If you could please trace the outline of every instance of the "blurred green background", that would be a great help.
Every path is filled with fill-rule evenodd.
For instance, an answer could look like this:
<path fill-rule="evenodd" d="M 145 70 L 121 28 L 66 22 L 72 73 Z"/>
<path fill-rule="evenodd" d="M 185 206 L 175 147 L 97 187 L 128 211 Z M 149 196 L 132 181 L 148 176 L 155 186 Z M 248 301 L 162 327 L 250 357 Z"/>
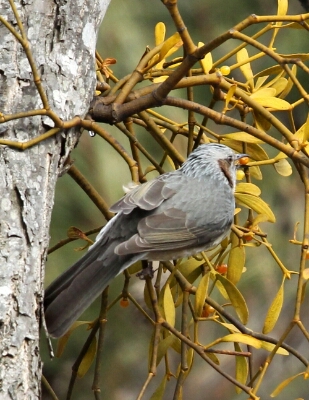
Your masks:
<path fill-rule="evenodd" d="M 104 354 L 102 362 L 102 399 L 110 400 L 135 399 L 147 376 L 148 354 L 148 342 L 152 328 L 133 306 L 122 308 L 117 304 L 108 315 Z M 157 22 L 162 21 L 167 25 L 167 36 L 173 35 L 175 29 L 167 11 L 159 0 L 112 0 L 101 28 L 97 47 L 103 58 L 112 57 L 117 59 L 117 64 L 111 67 L 118 79 L 134 70 L 147 45 L 154 46 L 154 27 Z M 277 223 L 273 225 L 267 223 L 262 225 L 273 247 L 288 268 L 296 269 L 299 262 L 299 249 L 289 244 L 288 240 L 293 237 L 294 223 L 303 219 L 303 188 L 296 173 L 287 178 L 278 175 L 272 167 L 263 167 L 263 181 L 253 182 L 262 188 L 262 197 L 272 208 L 277 218 Z M 193 40 L 206 42 L 213 39 L 251 14 L 263 15 L 276 13 L 277 0 L 179 0 L 179 7 Z M 110 146 L 98 137 L 90 138 L 85 131 L 72 157 L 76 165 L 110 205 L 123 194 L 122 186 L 132 179 L 125 163 Z M 267 310 L 281 282 L 281 273 L 265 248 L 247 250 L 247 271 L 238 285 L 248 304 L 251 315 L 248 326 L 255 330 L 261 330 Z M 85 231 L 105 224 L 105 219 L 83 192 L 67 174 L 58 180 L 50 234 L 52 246 L 65 237 L 68 227 L 75 226 Z M 219 400 L 246 399 L 245 395 L 236 395 L 234 387 L 200 360 L 196 359 L 196 363 L 184 387 L 183 399 L 208 400 Z M 65 398 L 72 365 L 87 335 L 81 327 L 71 338 L 62 358 L 50 361 L 44 339 L 42 339 L 43 349 L 44 373 L 61 399 Z M 269 394 L 280 381 L 301 370 L 302 366 L 292 357 L 282 358 L 280 363 L 276 362 L 269 369 L 260 395 L 263 400 L 269 399 Z M 46 276 L 46 285 L 82 255 L 74 249 L 84 244 L 79 241 L 66 246 L 48 257 Z M 306 35 L 285 30 L 276 44 L 282 53 L 307 52 Z M 78 381 L 73 396 L 77 400 L 93 398 L 91 389 L 93 367 L 82 381 Z M 308 398 L 308 384 L 299 381 L 287 389 L 277 399 L 292 399 L 296 396 Z M 271 336 L 279 335 L 292 317 L 294 302 L 285 302 L 281 318 Z M 160 155 L 160 149 L 147 132 L 138 129 L 139 139 L 153 156 Z M 136 278 L 131 280 L 130 292 L 138 299 L 142 299 L 144 284 Z M 231 39 L 213 54 L 215 60 L 240 43 Z M 200 334 L 208 343 L 220 333 L 214 325 L 206 324 L 208 329 Z M 150 385 L 144 398 L 148 400 L 160 381 L 164 369 L 159 366 L 158 375 Z M 119 276 L 111 285 L 110 291 L 111 299 L 117 296 L 122 287 L 123 277 Z M 114 127 L 104 125 L 105 129 L 128 149 L 128 142 Z M 196 90 L 196 100 L 208 105 L 209 92 L 208 88 Z M 167 114 L 182 122 L 187 118 L 184 110 L 165 110 Z M 221 357 L 223 368 L 233 374 L 235 358 Z M 298 0 L 290 0 L 289 13 L 296 14 L 304 12 Z M 298 127 L 306 120 L 307 112 L 303 107 L 296 111 Z M 95 318 L 99 307 L 99 299 L 85 314 L 85 318 Z M 293 344 L 300 352 L 306 348 L 299 341 L 303 338 L 294 331 Z M 286 298 L 295 290 L 296 280 L 295 275 L 286 285 Z M 166 399 L 173 398 L 174 381 L 168 384 Z M 267 354 L 259 351 L 259 363 L 263 362 Z M 225 127 L 211 125 L 219 133 L 225 131 Z M 252 68 L 263 69 L 263 65 L 258 63 Z M 185 147 L 180 141 L 179 146 L 184 155 Z M 251 33 L 256 26 L 245 32 Z M 44 398 L 49 398 L 44 391 Z"/>

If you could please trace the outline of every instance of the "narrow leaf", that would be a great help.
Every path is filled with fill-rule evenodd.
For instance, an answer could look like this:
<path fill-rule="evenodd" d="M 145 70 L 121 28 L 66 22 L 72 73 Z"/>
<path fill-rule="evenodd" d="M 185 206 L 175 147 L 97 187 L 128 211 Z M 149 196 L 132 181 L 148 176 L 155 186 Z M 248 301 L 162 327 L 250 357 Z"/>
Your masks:
<path fill-rule="evenodd" d="M 160 22 L 156 24 L 155 29 L 155 45 L 157 46 L 163 42 L 165 38 L 166 30 L 165 24 L 162 22 Z"/>
<path fill-rule="evenodd" d="M 195 304 L 194 309 L 197 317 L 201 317 L 207 294 L 207 292 L 209 281 L 209 272 L 202 277 L 202 278 L 197 288 L 195 296 Z"/>
<path fill-rule="evenodd" d="M 238 237 L 233 233 L 231 235 L 232 242 L 232 246 L 231 250 L 229 254 L 228 262 L 227 279 L 231 282 L 236 285 L 240 279 L 244 269 L 245 261 L 245 251 L 244 246 L 240 246 L 239 243 Z"/>
<path fill-rule="evenodd" d="M 236 361 L 236 377 L 237 381 L 245 385 L 247 380 L 248 374 L 248 363 L 246 357 L 241 356 L 237 356 L 235 357 Z M 239 352 L 243 351 L 242 350 L 239 344 L 235 342 L 234 345 L 235 351 Z M 239 387 L 235 386 L 236 391 L 239 395 L 242 391 Z"/>
<path fill-rule="evenodd" d="M 174 302 L 171 291 L 170 287 L 167 283 L 164 288 L 163 303 L 163 308 L 165 316 L 166 321 L 172 326 L 174 327 L 175 323 L 175 309 Z"/>
<path fill-rule="evenodd" d="M 91 366 L 96 354 L 97 344 L 96 337 L 94 337 L 88 349 L 79 366 L 77 373 L 78 377 L 81 378 L 86 374 L 90 367 Z"/>
<path fill-rule="evenodd" d="M 228 106 L 235 93 L 237 86 L 236 84 L 233 84 L 229 89 L 226 96 L 225 101 L 225 109 L 228 109 Z"/>
<path fill-rule="evenodd" d="M 279 394 L 280 394 L 282 390 L 296 378 L 304 374 L 304 371 L 293 376 L 288 378 L 279 384 L 275 390 L 271 393 L 270 397 L 275 397 Z"/>
<path fill-rule="evenodd" d="M 235 193 L 235 197 L 238 204 L 250 208 L 259 214 L 263 214 L 267 215 L 269 223 L 270 222 L 275 222 L 275 217 L 272 211 L 268 205 L 259 197 L 254 196 L 249 194 L 239 193 Z"/>
<path fill-rule="evenodd" d="M 248 141 L 246 148 L 246 152 L 249 156 L 251 159 L 259 161 L 266 160 L 270 159 L 269 158 L 267 154 L 263 148 L 258 144 L 254 143 L 249 143 Z M 228 139 L 224 139 L 222 142 L 232 149 L 241 153 L 243 152 L 243 144 L 238 140 Z"/>
<path fill-rule="evenodd" d="M 306 122 L 304 126 L 304 130 L 303 141 L 305 142 L 309 140 L 309 114 L 308 114 Z"/>
<path fill-rule="evenodd" d="M 82 325 L 88 325 L 88 327 L 90 323 L 87 321 L 75 321 L 67 332 L 61 337 L 59 339 L 57 344 L 56 357 L 61 357 L 62 354 L 71 335 L 76 329 L 77 328 Z"/>
<path fill-rule="evenodd" d="M 252 94 L 250 97 L 254 99 L 268 97 L 274 97 L 276 94 L 276 89 L 272 88 L 266 88 L 264 87 L 260 89 L 252 93 Z"/>
<path fill-rule="evenodd" d="M 176 32 L 176 33 L 167 39 L 161 49 L 160 53 L 159 61 L 163 60 L 166 55 L 172 47 L 174 47 L 180 40 L 181 42 L 181 38 L 178 32 Z"/>
<path fill-rule="evenodd" d="M 262 180 L 263 178 L 262 173 L 260 167 L 256 166 L 251 166 L 250 169 L 250 173 L 251 177 L 255 178 L 257 180 Z"/>
<path fill-rule="evenodd" d="M 228 133 L 221 136 L 227 139 L 232 139 L 248 143 L 260 143 L 258 144 L 264 143 L 263 141 L 245 132 L 238 132 L 234 133 Z"/>
<path fill-rule="evenodd" d="M 292 106 L 286 101 L 280 98 L 272 97 L 260 97 L 253 99 L 264 107 L 268 108 L 272 108 L 276 110 L 290 110 Z"/>
<path fill-rule="evenodd" d="M 267 334 L 272 331 L 279 317 L 282 308 L 284 296 L 284 279 L 269 309 L 266 316 L 263 329 L 263 334 Z"/>
<path fill-rule="evenodd" d="M 213 353 L 209 352 L 205 352 L 205 355 L 213 361 L 216 365 L 220 365 L 220 362 L 217 356 Z"/>
<path fill-rule="evenodd" d="M 261 191 L 259 187 L 251 183 L 239 183 L 236 185 L 235 192 L 240 193 L 245 193 L 250 194 L 255 196 L 259 196 L 261 193 Z"/>
<path fill-rule="evenodd" d="M 270 343 L 265 342 L 255 338 L 249 335 L 238 333 L 234 333 L 225 336 L 221 338 L 222 343 L 223 342 L 237 342 L 249 345 L 257 349 L 263 348 L 264 349 L 270 352 L 274 349 L 275 345 Z M 280 347 L 277 351 L 276 354 L 287 355 L 289 354 L 286 350 Z M 211 344 L 208 346 L 211 347 Z"/>
<path fill-rule="evenodd" d="M 160 341 L 159 345 L 158 346 L 157 357 L 157 361 L 156 365 L 158 365 L 167 352 L 168 348 L 172 347 L 174 344 L 174 342 L 178 340 L 174 335 L 168 335 L 167 337 Z"/>
<path fill-rule="evenodd" d="M 246 324 L 248 320 L 249 315 L 248 313 L 248 309 L 245 301 L 242 295 L 235 285 L 227 279 L 221 275 L 220 274 L 216 274 L 216 278 L 224 287 L 235 310 L 239 318 L 243 324 Z"/>
<path fill-rule="evenodd" d="M 192 257 L 188 259 L 183 261 L 179 264 L 178 271 L 191 283 L 193 283 L 202 272 L 201 265 L 204 264 L 204 259 L 200 260 L 196 260 L 196 259 Z M 171 285 L 172 286 L 178 282 L 174 278 Z"/>
<path fill-rule="evenodd" d="M 293 80 L 290 78 L 288 78 L 288 82 L 286 87 L 283 92 L 278 96 L 283 99 L 288 95 L 292 88 L 294 84 Z M 297 66 L 298 65 L 294 64 L 291 69 L 291 73 L 295 76 L 296 76 L 297 70 Z M 299 25 L 298 23 L 297 25 Z"/>
<path fill-rule="evenodd" d="M 288 80 L 285 78 L 281 77 L 270 87 L 275 88 L 276 92 L 276 96 L 277 96 L 284 91 L 288 84 Z"/>
<path fill-rule="evenodd" d="M 200 60 L 200 62 L 202 69 L 204 73 L 204 74 L 208 74 L 212 67 L 213 63 L 213 61 L 211 53 L 210 52 L 206 54 L 204 58 Z M 203 42 L 199 42 L 198 45 L 198 47 L 202 47 L 204 44 Z"/>
<path fill-rule="evenodd" d="M 245 78 L 248 82 L 251 88 L 252 86 L 253 88 L 253 73 L 251 67 L 250 62 L 245 63 L 247 59 L 248 61 L 249 56 L 247 50 L 244 48 L 237 52 L 237 62 L 239 63 L 243 63 L 240 67 L 240 69 L 243 74 Z"/>
<path fill-rule="evenodd" d="M 150 398 L 150 400 L 162 400 L 164 394 L 167 381 L 167 376 L 165 375 L 162 380 L 160 384 Z"/>

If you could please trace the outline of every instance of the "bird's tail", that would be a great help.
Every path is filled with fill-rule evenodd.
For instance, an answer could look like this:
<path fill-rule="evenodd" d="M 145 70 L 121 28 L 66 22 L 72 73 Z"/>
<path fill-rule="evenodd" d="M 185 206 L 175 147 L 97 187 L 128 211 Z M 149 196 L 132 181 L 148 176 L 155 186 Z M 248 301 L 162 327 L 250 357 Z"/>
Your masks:
<path fill-rule="evenodd" d="M 52 337 L 59 337 L 66 333 L 72 324 L 83 312 L 100 294 L 112 279 L 135 261 L 136 256 L 132 255 L 126 256 L 119 256 L 114 253 L 114 249 L 117 243 L 107 244 L 106 248 L 102 251 L 102 243 L 96 243 L 84 256 L 60 276 L 46 289 L 45 294 L 44 306 L 45 310 L 45 318 L 48 331 Z"/>

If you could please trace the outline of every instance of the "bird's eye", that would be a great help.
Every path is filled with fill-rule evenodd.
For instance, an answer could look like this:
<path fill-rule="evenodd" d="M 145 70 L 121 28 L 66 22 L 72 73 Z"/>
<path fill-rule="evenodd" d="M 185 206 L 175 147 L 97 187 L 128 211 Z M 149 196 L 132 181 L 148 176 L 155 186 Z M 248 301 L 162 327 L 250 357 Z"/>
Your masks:
<path fill-rule="evenodd" d="M 231 165 L 233 161 L 233 156 L 228 156 L 227 160 Z"/>

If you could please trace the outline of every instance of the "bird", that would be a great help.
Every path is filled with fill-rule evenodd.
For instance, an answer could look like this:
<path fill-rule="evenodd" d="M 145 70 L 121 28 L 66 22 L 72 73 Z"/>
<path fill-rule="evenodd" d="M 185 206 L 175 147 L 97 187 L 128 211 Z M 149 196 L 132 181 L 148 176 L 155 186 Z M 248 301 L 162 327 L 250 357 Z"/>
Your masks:
<path fill-rule="evenodd" d="M 227 146 L 219 143 L 200 144 L 189 156 L 179 169 L 160 175 L 154 179 L 135 187 L 109 209 L 116 214 L 102 229 L 97 236 L 95 241 L 83 257 L 61 275 L 46 289 L 44 304 L 46 325 L 50 336 L 57 338 L 63 336 L 74 322 L 102 292 L 112 279 L 138 260 L 158 261 L 173 260 L 193 255 L 216 246 L 227 236 L 232 225 L 235 207 L 234 192 L 236 181 L 236 170 L 240 159 L 247 156 L 246 154 L 237 154 Z"/>

